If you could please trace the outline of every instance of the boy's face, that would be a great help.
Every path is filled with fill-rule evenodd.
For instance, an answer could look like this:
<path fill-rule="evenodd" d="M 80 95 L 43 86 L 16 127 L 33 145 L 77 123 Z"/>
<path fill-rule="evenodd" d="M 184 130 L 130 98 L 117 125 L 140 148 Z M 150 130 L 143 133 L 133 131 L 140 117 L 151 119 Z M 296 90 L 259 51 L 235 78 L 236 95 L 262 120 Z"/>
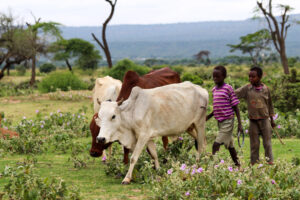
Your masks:
<path fill-rule="evenodd" d="M 214 70 L 213 73 L 213 79 L 216 85 L 218 85 L 222 83 L 223 83 L 225 78 L 220 70 Z"/>
<path fill-rule="evenodd" d="M 261 78 L 258 76 L 256 71 L 250 71 L 249 74 L 249 82 L 253 85 L 258 85 L 260 82 Z"/>

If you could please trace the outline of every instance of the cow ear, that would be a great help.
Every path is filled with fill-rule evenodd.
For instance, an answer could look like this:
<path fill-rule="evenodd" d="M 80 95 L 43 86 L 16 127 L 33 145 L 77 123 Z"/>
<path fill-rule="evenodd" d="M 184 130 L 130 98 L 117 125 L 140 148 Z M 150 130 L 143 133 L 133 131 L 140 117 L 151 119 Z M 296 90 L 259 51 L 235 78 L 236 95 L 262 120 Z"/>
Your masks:
<path fill-rule="evenodd" d="M 123 102 L 125 100 L 122 98 L 121 100 L 117 102 L 118 104 L 119 107 Z"/>
<path fill-rule="evenodd" d="M 100 106 L 101 105 L 101 101 L 97 98 L 97 102 L 99 105 Z"/>

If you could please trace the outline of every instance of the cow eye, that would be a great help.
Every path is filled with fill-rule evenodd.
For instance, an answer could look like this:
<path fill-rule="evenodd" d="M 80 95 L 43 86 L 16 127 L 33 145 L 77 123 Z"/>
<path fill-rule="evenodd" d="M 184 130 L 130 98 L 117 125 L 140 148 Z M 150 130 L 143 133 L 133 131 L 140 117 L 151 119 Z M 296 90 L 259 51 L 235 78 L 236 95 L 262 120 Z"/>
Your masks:
<path fill-rule="evenodd" d="M 112 120 L 115 119 L 115 115 L 113 115 L 112 118 Z"/>

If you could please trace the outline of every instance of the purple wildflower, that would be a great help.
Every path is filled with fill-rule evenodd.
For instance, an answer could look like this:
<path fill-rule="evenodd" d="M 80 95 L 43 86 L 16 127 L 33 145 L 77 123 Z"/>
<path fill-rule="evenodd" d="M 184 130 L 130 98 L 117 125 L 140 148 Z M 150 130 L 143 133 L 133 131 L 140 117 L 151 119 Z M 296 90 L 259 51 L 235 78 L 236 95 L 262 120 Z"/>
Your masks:
<path fill-rule="evenodd" d="M 191 173 L 191 175 L 193 175 L 197 172 L 196 171 L 194 168 Z"/>
<path fill-rule="evenodd" d="M 186 169 L 186 164 L 182 164 L 180 168 L 181 171 L 182 169 L 182 171 Z"/>
<path fill-rule="evenodd" d="M 107 157 L 106 159 L 106 156 L 103 156 L 102 159 L 102 161 L 106 161 Z"/>
<path fill-rule="evenodd" d="M 44 125 L 43 124 L 39 127 L 44 128 Z"/>
<path fill-rule="evenodd" d="M 167 172 L 168 175 L 171 175 L 173 171 L 172 167 L 171 170 L 170 168 Z"/>
<path fill-rule="evenodd" d="M 273 115 L 273 120 L 276 120 L 278 117 L 278 113 L 276 113 L 274 117 Z"/>
<path fill-rule="evenodd" d="M 62 117 L 62 113 L 60 113 L 60 117 Z"/>
<path fill-rule="evenodd" d="M 272 184 L 276 184 L 275 180 L 273 178 L 271 181 Z"/>
<path fill-rule="evenodd" d="M 183 140 L 183 137 L 178 137 L 179 140 Z"/>
<path fill-rule="evenodd" d="M 8 130 L 8 127 L 4 127 L 5 130 Z"/>
<path fill-rule="evenodd" d="M 264 167 L 263 166 L 263 164 L 259 164 L 258 168 Z"/>
<path fill-rule="evenodd" d="M 39 113 L 39 110 L 34 111 L 37 113 Z"/>
<path fill-rule="evenodd" d="M 248 133 L 248 129 L 246 129 L 245 131 L 246 135 Z"/>
<path fill-rule="evenodd" d="M 242 184 L 242 180 L 238 179 L 240 180 L 237 180 L 237 184 L 239 185 Z"/>
<path fill-rule="evenodd" d="M 201 167 L 197 169 L 197 173 L 199 173 L 203 172 L 203 167 L 202 169 Z"/>
<path fill-rule="evenodd" d="M 229 165 L 228 169 L 231 173 L 233 170 L 234 169 L 230 166 Z"/>
<path fill-rule="evenodd" d="M 279 129 L 282 127 L 279 125 L 276 127 Z"/>
<path fill-rule="evenodd" d="M 57 113 L 60 113 L 60 109 L 59 110 L 58 108 Z"/>
<path fill-rule="evenodd" d="M 185 196 L 189 196 L 190 194 L 190 192 L 188 190 L 185 194 Z"/>
<path fill-rule="evenodd" d="M 224 162 L 223 158 L 220 162 L 222 165 Z"/>
<path fill-rule="evenodd" d="M 220 165 L 215 165 L 214 168 L 218 168 L 219 166 Z"/>
<path fill-rule="evenodd" d="M 26 119 L 26 116 L 23 116 L 23 119 Z"/>

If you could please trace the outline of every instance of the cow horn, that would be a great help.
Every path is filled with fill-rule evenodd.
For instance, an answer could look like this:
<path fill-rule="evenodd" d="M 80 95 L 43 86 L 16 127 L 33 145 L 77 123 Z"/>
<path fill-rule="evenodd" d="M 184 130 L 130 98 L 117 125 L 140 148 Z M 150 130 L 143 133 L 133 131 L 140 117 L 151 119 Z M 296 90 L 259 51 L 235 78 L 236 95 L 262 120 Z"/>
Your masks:
<path fill-rule="evenodd" d="M 98 98 L 97 97 L 97 102 L 100 106 L 101 104 L 101 100 L 100 102 Z"/>
<path fill-rule="evenodd" d="M 119 106 L 123 103 L 124 99 L 123 98 L 117 102 L 118 106 Z"/>

